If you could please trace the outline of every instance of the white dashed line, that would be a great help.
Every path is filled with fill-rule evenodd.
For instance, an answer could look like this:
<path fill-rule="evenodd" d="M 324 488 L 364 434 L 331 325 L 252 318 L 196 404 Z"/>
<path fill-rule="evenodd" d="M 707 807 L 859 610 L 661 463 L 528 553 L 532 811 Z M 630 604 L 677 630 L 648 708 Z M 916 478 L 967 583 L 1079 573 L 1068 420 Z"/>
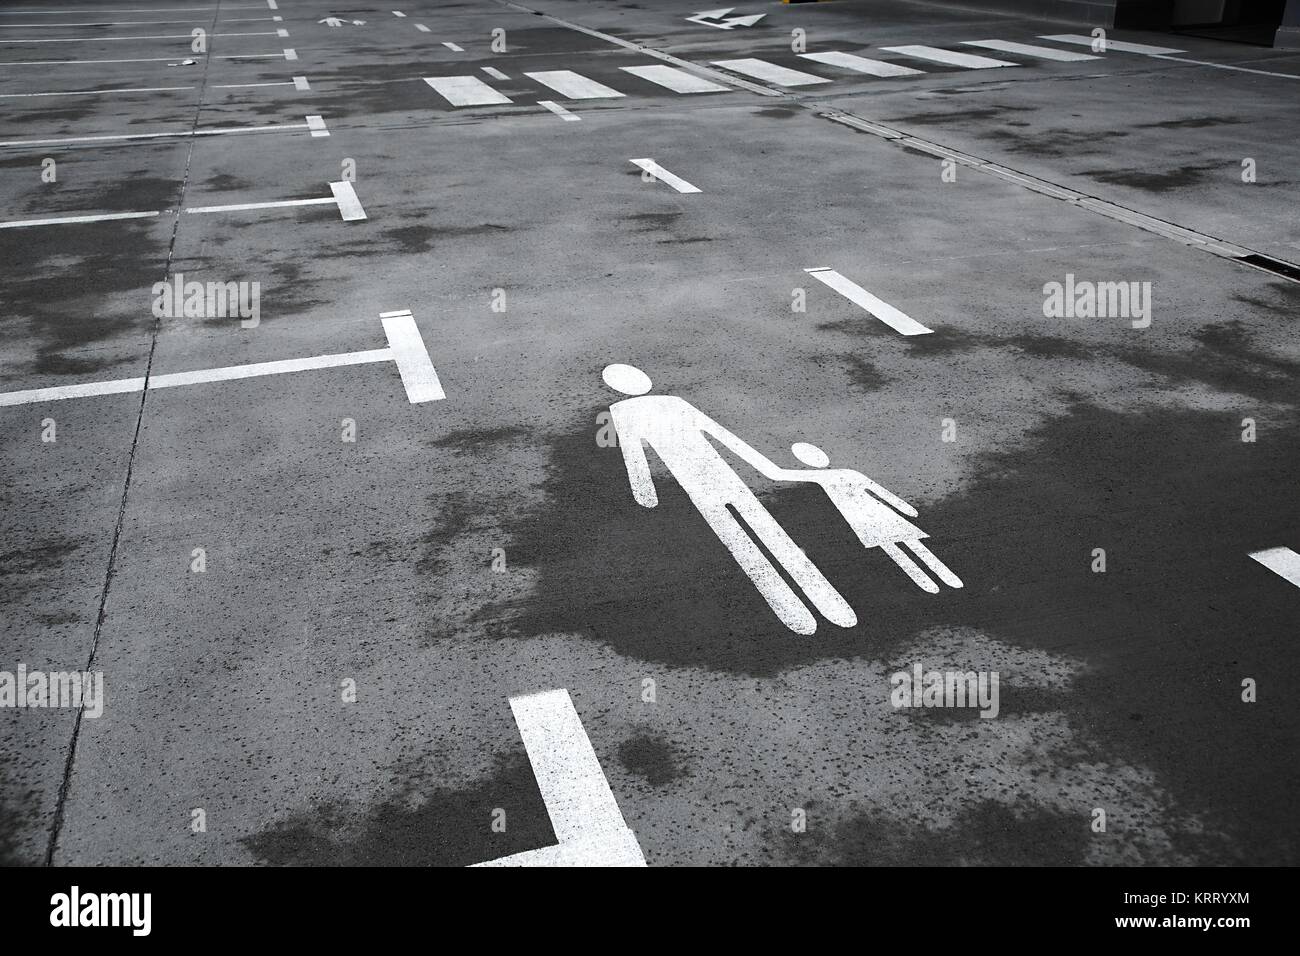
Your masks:
<path fill-rule="evenodd" d="M 545 101 L 537 101 L 539 105 L 561 117 L 564 121 L 580 121 L 580 117 L 554 102 L 549 100 Z"/>
<path fill-rule="evenodd" d="M 681 193 L 698 193 L 702 191 L 695 186 L 665 169 L 651 159 L 633 159 L 629 161 L 641 168 L 647 173 Z"/>
<path fill-rule="evenodd" d="M 931 334 L 932 330 L 922 325 L 904 313 L 880 299 L 829 267 L 806 268 L 805 271 L 904 336 Z"/>
<path fill-rule="evenodd" d="M 1294 585 L 1300 588 L 1300 554 L 1287 547 L 1277 547 L 1251 553 L 1248 556 Z"/>

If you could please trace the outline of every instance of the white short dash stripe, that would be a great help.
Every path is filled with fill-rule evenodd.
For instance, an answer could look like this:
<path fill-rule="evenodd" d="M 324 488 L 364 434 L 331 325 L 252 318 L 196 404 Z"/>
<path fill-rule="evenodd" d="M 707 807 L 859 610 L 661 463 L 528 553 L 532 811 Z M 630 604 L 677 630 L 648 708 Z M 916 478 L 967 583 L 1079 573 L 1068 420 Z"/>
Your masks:
<path fill-rule="evenodd" d="M 455 52 L 464 52 L 464 49 L 456 43 L 448 41 L 443 41 L 442 45 Z"/>
<path fill-rule="evenodd" d="M 421 32 L 431 32 L 429 27 L 421 23 L 413 24 L 417 30 Z"/>
<path fill-rule="evenodd" d="M 889 77 L 906 76 L 922 74 L 924 71 L 885 61 L 877 60 L 842 52 L 829 51 L 827 52 L 798 54 L 803 58 L 857 72 L 879 77 Z"/>
<path fill-rule="evenodd" d="M 404 12 L 394 10 L 392 12 L 395 17 L 404 18 L 407 16 Z"/>
<path fill-rule="evenodd" d="M 804 270 L 809 274 L 836 291 L 903 335 L 909 336 L 932 333 L 932 330 L 920 324 L 909 316 L 868 292 L 836 271 L 826 267 L 819 267 Z"/>
<path fill-rule="evenodd" d="M 281 38 L 288 38 L 289 34 L 288 30 L 283 28 L 277 28 L 276 35 Z"/>
<path fill-rule="evenodd" d="M 645 860 L 633 832 L 627 826 L 568 692 L 563 689 L 510 698 L 510 704 L 559 845 L 535 850 L 480 865 L 495 866 L 645 866 Z"/>
<path fill-rule="evenodd" d="M 680 193 L 698 193 L 702 191 L 695 186 L 665 169 L 651 159 L 644 158 L 629 160 L 635 165 L 643 169 L 647 173 L 670 186 Z"/>
<path fill-rule="evenodd" d="M 81 223 L 148 218 L 156 217 L 161 214 L 157 211 L 136 212 L 48 218 L 18 221 L 0 222 L 0 229 L 9 228 L 21 228 L 48 225 Z"/>
<path fill-rule="evenodd" d="M 1287 547 L 1277 547 L 1251 553 L 1248 556 L 1294 585 L 1300 588 L 1300 554 Z"/>
<path fill-rule="evenodd" d="M 388 316 L 381 319 L 396 364 L 409 401 L 415 403 L 441 400 L 446 397 L 435 369 L 412 316 L 408 314 Z"/>
<path fill-rule="evenodd" d="M 496 79 L 501 80 L 509 80 L 509 76 L 500 70 L 493 67 L 483 67 L 483 72 Z"/>
<path fill-rule="evenodd" d="M 512 103 L 510 99 L 473 75 L 443 77 L 425 77 L 423 81 L 446 99 L 454 107 Z"/>
<path fill-rule="evenodd" d="M 305 117 L 307 127 L 311 132 L 311 137 L 327 137 L 330 135 L 322 116 L 318 115 L 309 115 Z"/>
<path fill-rule="evenodd" d="M 743 58 L 718 61 L 713 61 L 714 65 L 745 75 L 788 87 L 830 83 L 829 79 L 787 68 L 757 58 Z"/>
<path fill-rule="evenodd" d="M 1062 62 L 1073 62 L 1100 59 L 1097 56 L 1069 50 L 1063 50 L 1036 45 L 992 39 L 994 40 L 962 41 L 963 45 L 975 46 L 981 48 Z"/>
<path fill-rule="evenodd" d="M 286 61 L 293 61 L 299 59 L 295 48 L 285 48 L 283 51 L 283 56 Z"/>
<path fill-rule="evenodd" d="M 338 205 L 341 217 L 345 221 L 358 221 L 367 219 L 367 216 L 356 194 L 352 182 L 346 181 L 331 182 L 330 187 L 334 198 Z"/>
<path fill-rule="evenodd" d="M 982 69 L 1018 66 L 1013 62 L 923 45 L 902 45 L 904 46 L 883 47 L 881 52 L 890 52 L 919 59 L 970 69 Z"/>
<path fill-rule="evenodd" d="M 1161 54 L 1174 54 L 1186 52 L 1182 50 L 1113 40 L 1106 38 L 1103 52 L 1115 51 L 1152 55 Z M 1081 35 L 1040 35 L 1039 39 L 1084 46 L 1092 48 L 1095 41 L 1093 37 Z"/>
<path fill-rule="evenodd" d="M 537 101 L 539 105 L 561 117 L 564 121 L 580 121 L 581 118 L 553 101 L 545 100 L 547 101 Z"/>
<path fill-rule="evenodd" d="M 677 93 L 686 94 L 720 92 L 729 92 L 732 88 L 718 84 L 678 68 L 665 65 L 647 65 L 645 66 L 619 67 L 625 72 Z"/>
<path fill-rule="evenodd" d="M 526 76 L 552 89 L 567 99 L 590 99 L 623 97 L 624 94 L 570 70 L 555 70 L 553 71 L 525 72 Z"/>

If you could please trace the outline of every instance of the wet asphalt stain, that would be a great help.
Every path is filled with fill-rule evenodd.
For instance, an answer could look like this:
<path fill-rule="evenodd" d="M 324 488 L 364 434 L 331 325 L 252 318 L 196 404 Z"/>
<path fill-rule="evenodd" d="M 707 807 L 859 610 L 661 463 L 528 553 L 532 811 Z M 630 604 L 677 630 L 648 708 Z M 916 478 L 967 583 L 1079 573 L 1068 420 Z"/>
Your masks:
<path fill-rule="evenodd" d="M 659 786 L 688 775 L 674 746 L 667 740 L 647 733 L 643 733 L 622 743 L 618 750 L 618 759 L 628 771 L 643 778 L 652 786 Z"/>
<path fill-rule="evenodd" d="M 57 536 L 53 536 L 25 548 L 12 550 L 0 555 L 0 582 L 3 586 L 3 604 L 18 603 L 30 593 L 44 587 L 47 580 L 63 573 L 65 561 L 79 550 L 81 545 L 72 540 Z"/>
<path fill-rule="evenodd" d="M 958 111 L 913 113 L 889 119 L 889 124 L 934 125 L 973 122 L 984 122 L 1001 120 L 1007 113 L 1036 112 L 1036 108 L 994 104 L 987 107 Z"/>
<path fill-rule="evenodd" d="M 657 240 L 656 244 L 666 245 L 687 244 L 703 243 L 717 241 L 712 237 L 686 237 L 684 238 L 674 238 Z"/>
<path fill-rule="evenodd" d="M 1204 174 L 1212 172 L 1229 173 L 1240 170 L 1236 162 L 1189 164 L 1166 170 L 1135 169 L 1119 170 L 1085 170 L 1083 174 L 1097 181 L 1112 185 L 1121 185 L 1156 193 L 1161 193 L 1196 184 L 1205 178 Z"/>
<path fill-rule="evenodd" d="M 465 866 L 556 843 L 528 758 L 523 753 L 499 758 L 494 774 L 462 789 L 433 787 L 425 774 L 408 775 L 397 792 L 377 805 L 366 807 L 337 802 L 303 811 L 239 842 L 263 864 L 285 866 Z M 506 810 L 505 832 L 493 832 L 491 826 L 495 807 Z"/>
<path fill-rule="evenodd" d="M 1136 128 L 1163 129 L 1195 129 L 1237 124 L 1244 122 L 1241 118 L 1233 117 L 1201 117 L 1176 120 L 1170 120 L 1148 123 L 1136 124 Z"/>
<path fill-rule="evenodd" d="M 429 442 L 430 447 L 450 449 L 459 453 L 476 453 L 481 451 L 487 446 L 528 438 L 532 433 L 529 429 L 519 426 L 505 426 L 494 429 L 471 429 L 454 431 L 439 439 Z"/>
<path fill-rule="evenodd" d="M 672 211 L 659 213 L 637 213 L 624 217 L 624 221 L 632 223 L 638 226 L 638 231 L 647 231 L 666 230 L 675 225 L 682 215 L 682 211 Z"/>
<path fill-rule="evenodd" d="M 1294 645 L 1295 591 L 1254 566 L 1247 552 L 1300 538 L 1300 498 L 1293 491 L 1300 465 L 1300 416 L 1271 420 L 1266 453 L 1240 441 L 1240 414 L 1166 409 L 1124 414 L 1082 403 L 1033 430 L 1014 448 L 979 454 L 965 490 L 924 508 L 916 523 L 933 536 L 925 543 L 965 581 L 965 589 L 920 592 L 877 548 L 865 552 L 817 487 L 772 488 L 761 479 L 750 480 L 772 513 L 857 611 L 859 626 L 843 630 L 823 620 L 812 637 L 799 637 L 782 626 L 670 476 L 656 473 L 659 507 L 645 510 L 632 502 L 620 451 L 596 446 L 584 420 L 551 445 L 546 506 L 511 523 L 513 561 L 538 572 L 532 595 L 499 611 L 497 637 L 577 632 L 633 658 L 761 677 L 826 659 L 893 658 L 930 627 L 973 627 L 1005 643 L 1083 658 L 1088 667 L 1074 685 L 1070 719 L 1113 758 L 1155 769 L 1182 806 L 1210 810 L 1215 826 L 1232 832 L 1256 862 L 1295 860 L 1300 850 L 1276 837 L 1291 831 L 1289 802 L 1300 781 L 1294 766 L 1275 760 L 1300 729 L 1295 708 L 1247 708 L 1237 696 L 1241 676 L 1258 672 L 1277 682 L 1300 665 Z M 1271 373 L 1243 357 L 1238 339 L 1204 346 L 1229 359 L 1227 369 L 1206 369 L 1209 359 L 1147 358 L 1181 379 L 1261 390 L 1251 379 Z M 1101 546 L 1108 554 L 1107 573 L 1091 572 L 1092 551 Z"/>
<path fill-rule="evenodd" d="M 934 829 L 883 816 L 864 814 L 838 824 L 829 836 L 820 835 L 811 812 L 807 831 L 799 835 L 788 830 L 781 841 L 793 862 L 861 866 L 981 866 L 985 865 L 1066 866 L 1082 864 L 1091 834 L 1087 815 L 1068 814 L 1035 805 L 983 800 L 963 811 L 950 827 Z"/>
<path fill-rule="evenodd" d="M 227 191 L 244 190 L 252 188 L 252 184 L 245 180 L 230 174 L 222 174 L 211 176 L 203 182 L 204 186 L 216 191 Z"/>
<path fill-rule="evenodd" d="M 1002 147 L 1013 153 L 1030 155 L 1041 158 L 1077 157 L 1083 155 L 1107 153 L 1106 140 L 1127 137 L 1130 133 L 1120 130 L 1083 131 L 1076 129 L 1056 128 L 1046 129 L 1030 134 L 1003 127 L 995 127 L 986 131 L 985 136 L 1000 141 Z"/>
<path fill-rule="evenodd" d="M 773 118 L 786 119 L 791 118 L 797 115 L 798 111 L 793 109 L 782 107 L 772 107 L 770 108 L 763 108 L 755 110 L 755 115 Z"/>
<path fill-rule="evenodd" d="M 135 361 L 134 357 L 105 358 L 91 359 L 68 357 L 56 351 L 40 350 L 31 366 L 31 370 L 37 374 L 58 376 L 69 375 L 85 376 L 102 372 Z"/>

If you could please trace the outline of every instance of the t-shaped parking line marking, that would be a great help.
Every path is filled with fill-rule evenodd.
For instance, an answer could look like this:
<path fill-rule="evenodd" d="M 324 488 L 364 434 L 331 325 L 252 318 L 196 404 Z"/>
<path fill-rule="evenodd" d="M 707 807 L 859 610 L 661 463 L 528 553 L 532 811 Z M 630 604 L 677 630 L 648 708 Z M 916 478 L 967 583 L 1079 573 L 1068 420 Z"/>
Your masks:
<path fill-rule="evenodd" d="M 0 407 L 117 394 L 259 377 L 286 373 L 392 361 L 396 365 L 409 402 L 413 404 L 442 400 L 446 396 L 410 310 L 382 314 L 381 319 L 389 345 L 385 348 L 192 371 L 0 393 Z"/>

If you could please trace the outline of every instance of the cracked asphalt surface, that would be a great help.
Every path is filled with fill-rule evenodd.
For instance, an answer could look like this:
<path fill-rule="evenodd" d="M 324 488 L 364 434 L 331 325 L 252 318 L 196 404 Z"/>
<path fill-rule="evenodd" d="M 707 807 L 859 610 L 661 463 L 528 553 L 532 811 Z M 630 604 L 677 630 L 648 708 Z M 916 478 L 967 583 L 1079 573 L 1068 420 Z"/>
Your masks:
<path fill-rule="evenodd" d="M 0 671 L 103 671 L 106 703 L 97 719 L 66 708 L 0 708 L 0 862 L 8 864 L 477 864 L 557 841 L 509 698 L 567 688 L 622 814 L 650 865 L 1296 864 L 1297 706 L 1283 682 L 1296 670 L 1300 590 L 1247 555 L 1300 544 L 1299 283 L 977 169 L 831 119 L 848 114 L 1263 256 L 1298 262 L 1296 54 L 1189 37 L 1119 32 L 1120 40 L 1178 48 L 1178 59 L 1122 52 L 1066 63 L 961 46 L 989 38 L 1043 45 L 1065 25 L 915 2 L 752 3 L 759 24 L 725 30 L 687 21 L 699 3 L 550 0 L 330 5 L 326 0 L 63 0 L 0 9 L 2 222 L 152 211 L 155 217 L 0 228 L 0 393 L 384 348 L 380 314 L 410 309 L 447 398 L 412 404 L 391 361 L 0 407 Z M 929 595 L 852 535 L 820 490 L 745 475 L 763 502 L 856 611 L 859 624 L 798 636 L 782 625 L 674 480 L 656 467 L 659 507 L 639 508 L 602 414 L 619 398 L 600 378 L 609 363 L 630 363 L 787 467 L 792 442 L 810 442 L 916 505 L 928 545 L 966 584 Z M 890 675 L 914 666 L 1001 674 L 1000 715 L 892 707 Z M 1067 279 L 1151 283 L 1151 321 L 1044 317 L 1044 285 Z M 259 283 L 261 318 L 153 315 L 154 284 L 179 274 L 190 280 Z M 933 331 L 904 337 L 803 271 L 829 266 Z M 725 91 L 681 95 L 620 68 L 684 62 L 708 69 Z M 885 79 L 799 58 L 790 45 L 801 28 L 809 51 L 843 50 L 924 71 Z M 786 89 L 712 64 L 751 56 L 832 81 Z M 999 57 L 1015 68 L 964 69 L 883 52 L 910 43 Z M 510 102 L 456 107 L 423 79 L 473 75 Z M 572 100 L 526 74 L 569 69 L 624 95 Z M 330 202 L 197 213 L 195 208 L 323 199 L 348 180 L 367 218 L 348 222 Z M 680 194 L 628 162 L 646 156 L 701 190 Z"/>

